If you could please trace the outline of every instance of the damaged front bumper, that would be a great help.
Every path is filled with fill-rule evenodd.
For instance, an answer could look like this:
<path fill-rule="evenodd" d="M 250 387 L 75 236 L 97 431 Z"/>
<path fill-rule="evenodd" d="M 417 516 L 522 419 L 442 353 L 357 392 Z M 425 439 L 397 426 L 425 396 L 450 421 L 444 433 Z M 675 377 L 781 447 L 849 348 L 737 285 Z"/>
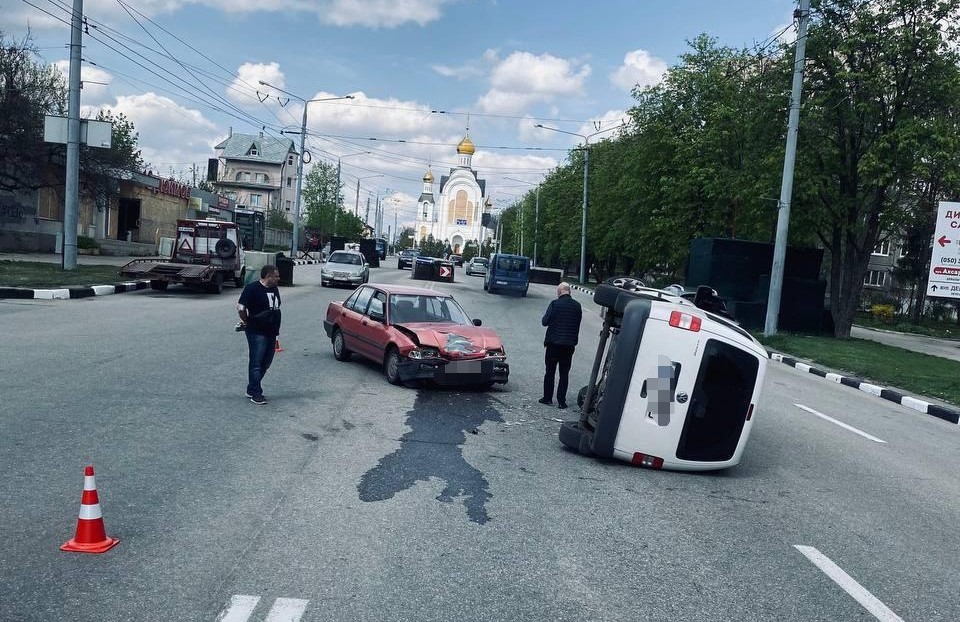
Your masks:
<path fill-rule="evenodd" d="M 503 357 L 488 357 L 483 359 L 451 361 L 439 358 L 421 359 L 407 359 L 400 363 L 398 371 L 401 381 L 429 380 L 439 385 L 462 385 L 495 383 L 504 384 L 508 382 L 509 372 L 509 366 Z"/>

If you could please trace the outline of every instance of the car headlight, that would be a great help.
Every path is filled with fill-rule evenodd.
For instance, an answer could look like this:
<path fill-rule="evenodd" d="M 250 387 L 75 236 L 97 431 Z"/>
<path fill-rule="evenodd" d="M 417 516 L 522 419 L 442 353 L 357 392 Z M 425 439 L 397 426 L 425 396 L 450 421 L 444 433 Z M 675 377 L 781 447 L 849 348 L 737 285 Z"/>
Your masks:
<path fill-rule="evenodd" d="M 418 347 L 420 348 L 415 348 L 408 353 L 408 358 L 420 360 L 425 359 L 439 358 L 440 354 L 438 349 L 430 347 Z"/>

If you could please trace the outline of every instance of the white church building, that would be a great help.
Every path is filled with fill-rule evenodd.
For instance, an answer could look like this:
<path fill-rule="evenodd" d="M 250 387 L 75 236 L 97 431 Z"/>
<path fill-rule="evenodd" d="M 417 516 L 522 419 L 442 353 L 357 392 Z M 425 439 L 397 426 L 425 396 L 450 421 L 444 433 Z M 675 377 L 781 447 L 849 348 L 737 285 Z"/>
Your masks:
<path fill-rule="evenodd" d="M 474 240 L 481 242 L 484 238 L 484 230 L 481 223 L 481 215 L 490 209 L 492 203 L 486 193 L 485 180 L 479 178 L 471 163 L 475 147 L 469 136 L 465 136 L 457 146 L 458 166 L 440 178 L 439 198 L 435 199 L 433 192 L 434 177 L 429 167 L 423 178 L 423 189 L 418 201 L 417 219 L 415 227 L 416 240 L 423 242 L 430 234 L 438 241 L 447 241 L 453 253 L 460 254 L 467 242 Z"/>

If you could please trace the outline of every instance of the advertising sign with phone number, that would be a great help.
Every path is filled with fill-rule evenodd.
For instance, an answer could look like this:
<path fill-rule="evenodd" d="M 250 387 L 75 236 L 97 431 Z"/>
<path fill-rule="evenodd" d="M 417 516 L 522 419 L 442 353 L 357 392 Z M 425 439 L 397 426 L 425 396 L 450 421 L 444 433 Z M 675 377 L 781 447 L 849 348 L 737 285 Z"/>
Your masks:
<path fill-rule="evenodd" d="M 927 295 L 935 297 L 960 299 L 960 203 L 941 201 L 939 205 L 935 232 L 933 238 L 931 260 L 927 286 Z"/>

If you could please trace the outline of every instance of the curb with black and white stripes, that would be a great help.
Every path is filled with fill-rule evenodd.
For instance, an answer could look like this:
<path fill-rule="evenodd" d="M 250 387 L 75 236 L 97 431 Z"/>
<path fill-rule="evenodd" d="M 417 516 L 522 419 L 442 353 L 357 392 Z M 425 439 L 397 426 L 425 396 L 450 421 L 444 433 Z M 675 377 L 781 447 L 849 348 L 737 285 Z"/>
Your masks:
<path fill-rule="evenodd" d="M 149 285 L 149 280 L 143 280 L 103 285 L 82 286 L 48 289 L 39 289 L 8 287 L 0 287 L 0 299 L 17 299 L 58 300 L 76 299 L 115 294 L 146 289 Z"/>
<path fill-rule="evenodd" d="M 793 367 L 800 371 L 804 371 L 845 386 L 858 389 L 865 392 L 899 404 L 912 409 L 944 420 L 956 424 L 960 424 L 960 410 L 941 406 L 913 397 L 905 395 L 897 391 L 869 383 L 860 379 L 823 371 L 784 355 L 768 351 L 768 355 L 772 359 Z"/>
<path fill-rule="evenodd" d="M 298 265 L 321 264 L 324 261 L 318 260 L 312 260 L 314 259 L 309 260 L 297 259 L 298 260 L 293 260 L 294 264 Z"/>
<path fill-rule="evenodd" d="M 593 295 L 595 290 L 583 287 L 575 284 L 571 284 L 571 288 L 574 290 L 580 291 L 588 294 L 592 296 Z"/>

